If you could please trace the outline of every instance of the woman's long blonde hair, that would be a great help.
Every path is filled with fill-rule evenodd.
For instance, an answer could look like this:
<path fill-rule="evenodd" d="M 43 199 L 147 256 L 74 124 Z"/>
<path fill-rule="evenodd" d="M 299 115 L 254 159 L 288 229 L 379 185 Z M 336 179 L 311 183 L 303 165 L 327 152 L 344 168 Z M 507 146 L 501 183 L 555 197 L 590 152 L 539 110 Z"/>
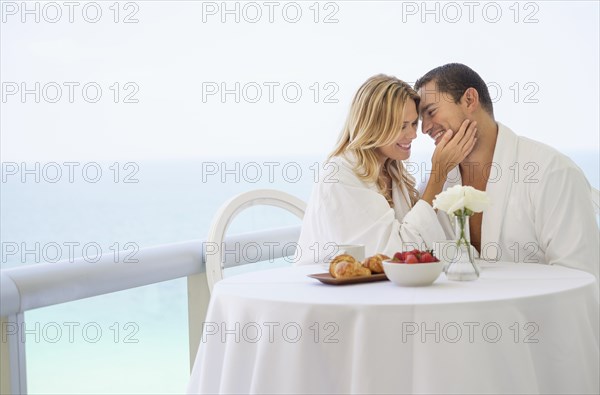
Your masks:
<path fill-rule="evenodd" d="M 405 185 L 410 199 L 409 206 L 414 206 L 419 198 L 414 179 L 407 173 L 402 161 L 393 160 L 388 158 L 383 165 L 383 170 L 378 160 L 376 149 L 390 144 L 397 140 L 401 132 L 404 119 L 405 104 L 410 100 L 414 101 L 418 110 L 420 98 L 414 89 L 403 81 L 391 76 L 380 74 L 368 79 L 359 89 L 354 98 L 343 130 L 336 146 L 329 158 L 352 152 L 356 160 L 353 171 L 363 181 L 376 183 L 379 191 L 393 207 L 391 192 L 387 188 L 382 172 L 385 169 L 397 185 Z"/>

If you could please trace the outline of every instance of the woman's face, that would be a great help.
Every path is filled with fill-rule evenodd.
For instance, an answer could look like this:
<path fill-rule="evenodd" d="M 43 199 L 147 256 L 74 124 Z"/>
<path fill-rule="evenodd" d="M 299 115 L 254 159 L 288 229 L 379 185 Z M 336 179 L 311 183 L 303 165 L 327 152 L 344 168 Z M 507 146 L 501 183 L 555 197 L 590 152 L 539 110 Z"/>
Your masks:
<path fill-rule="evenodd" d="M 384 161 L 389 158 L 395 160 L 405 160 L 410 157 L 412 141 L 417 137 L 418 115 L 415 102 L 413 100 L 409 100 L 405 105 L 404 114 L 404 118 L 402 122 L 402 130 L 396 141 L 386 146 L 377 148 L 377 153 Z"/>

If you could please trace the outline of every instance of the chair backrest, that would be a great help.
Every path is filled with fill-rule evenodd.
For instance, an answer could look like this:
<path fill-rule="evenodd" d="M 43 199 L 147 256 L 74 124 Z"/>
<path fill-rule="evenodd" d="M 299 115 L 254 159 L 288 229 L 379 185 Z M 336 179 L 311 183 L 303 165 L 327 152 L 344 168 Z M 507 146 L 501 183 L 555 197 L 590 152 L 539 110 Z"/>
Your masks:
<path fill-rule="evenodd" d="M 205 256 L 207 279 L 209 289 L 212 294 L 213 285 L 223 278 L 223 248 L 219 248 L 223 243 L 226 232 L 230 224 L 237 215 L 245 209 L 253 206 L 262 205 L 272 206 L 284 209 L 295 215 L 300 219 L 304 218 L 304 213 L 306 209 L 306 204 L 300 199 L 292 195 L 281 191 L 269 189 L 259 189 L 239 194 L 223 204 L 217 212 L 212 222 L 207 238 L 207 243 L 214 243 L 217 247 L 214 252 Z"/>

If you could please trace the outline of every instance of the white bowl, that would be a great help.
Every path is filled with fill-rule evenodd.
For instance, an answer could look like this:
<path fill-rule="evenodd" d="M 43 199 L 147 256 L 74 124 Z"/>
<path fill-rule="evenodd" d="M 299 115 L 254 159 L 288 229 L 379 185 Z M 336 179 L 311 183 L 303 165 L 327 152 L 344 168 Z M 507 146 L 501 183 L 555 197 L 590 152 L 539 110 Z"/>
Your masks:
<path fill-rule="evenodd" d="M 383 262 L 384 271 L 387 277 L 394 283 L 401 286 L 424 286 L 432 284 L 439 276 L 441 274 L 444 264 L 443 262 L 419 263 L 410 264 L 402 263 L 394 263 L 388 260 Z"/>

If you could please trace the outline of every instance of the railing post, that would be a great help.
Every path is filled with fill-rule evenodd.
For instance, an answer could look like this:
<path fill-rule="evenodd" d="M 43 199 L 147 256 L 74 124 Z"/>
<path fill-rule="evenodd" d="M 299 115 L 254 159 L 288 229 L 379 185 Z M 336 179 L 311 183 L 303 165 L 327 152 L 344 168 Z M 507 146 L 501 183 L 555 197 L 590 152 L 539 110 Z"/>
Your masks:
<path fill-rule="evenodd" d="M 26 370 L 25 355 L 25 346 L 24 337 L 22 337 L 22 331 L 24 327 L 24 313 L 19 313 L 0 318 L 2 337 L 2 341 L 0 347 L 0 360 L 2 367 L 0 375 L 0 394 L 27 394 Z"/>
<path fill-rule="evenodd" d="M 205 319 L 210 298 L 210 294 L 208 286 L 206 273 L 201 273 L 187 276 L 188 298 L 188 314 L 190 362 L 190 373 L 192 369 L 200 343 L 203 327 L 203 323 Z"/>
<path fill-rule="evenodd" d="M 10 394 L 10 370 L 9 366 L 10 362 L 8 346 L 8 339 L 6 333 L 8 329 L 7 322 L 7 317 L 1 315 L 0 320 L 0 326 L 2 333 L 2 338 L 0 344 L 0 394 L 3 395 Z"/>

